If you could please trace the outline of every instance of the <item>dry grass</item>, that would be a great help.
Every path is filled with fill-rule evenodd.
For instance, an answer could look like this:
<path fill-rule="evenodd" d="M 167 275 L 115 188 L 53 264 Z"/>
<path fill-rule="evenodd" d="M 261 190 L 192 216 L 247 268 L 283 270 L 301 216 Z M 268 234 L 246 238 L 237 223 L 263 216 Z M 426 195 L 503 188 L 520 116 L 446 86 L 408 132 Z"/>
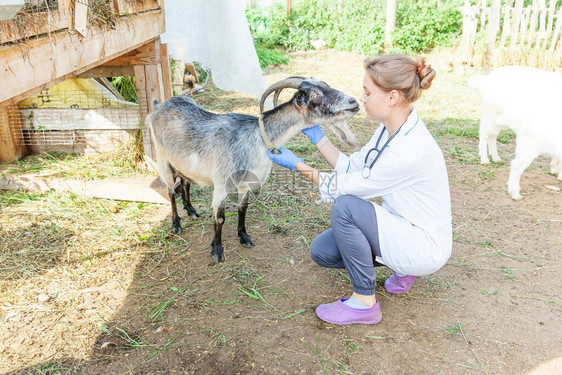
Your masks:
<path fill-rule="evenodd" d="M 142 148 L 142 136 L 139 129 L 134 138 L 112 151 L 100 154 L 88 155 L 70 154 L 59 152 L 45 152 L 27 157 L 11 164 L 2 170 L 1 174 L 12 173 L 36 173 L 53 177 L 83 180 L 102 179 L 110 177 L 131 177 L 136 175 L 149 173 L 144 162 L 144 156 Z"/>

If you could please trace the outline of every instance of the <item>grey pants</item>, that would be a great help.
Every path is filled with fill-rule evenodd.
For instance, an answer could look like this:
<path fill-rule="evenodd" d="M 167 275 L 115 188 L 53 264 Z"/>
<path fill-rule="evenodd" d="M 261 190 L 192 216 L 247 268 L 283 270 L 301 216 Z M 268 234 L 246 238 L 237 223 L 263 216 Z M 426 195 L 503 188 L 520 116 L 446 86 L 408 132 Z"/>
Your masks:
<path fill-rule="evenodd" d="M 331 228 L 322 233 L 314 239 L 311 245 L 311 256 L 314 261 L 321 266 L 329 268 L 346 268 L 352 283 L 354 292 L 364 295 L 374 295 L 376 281 L 374 267 L 374 256 L 380 256 L 376 211 L 372 203 L 352 195 L 345 195 L 337 198 L 332 206 L 331 215 Z"/>

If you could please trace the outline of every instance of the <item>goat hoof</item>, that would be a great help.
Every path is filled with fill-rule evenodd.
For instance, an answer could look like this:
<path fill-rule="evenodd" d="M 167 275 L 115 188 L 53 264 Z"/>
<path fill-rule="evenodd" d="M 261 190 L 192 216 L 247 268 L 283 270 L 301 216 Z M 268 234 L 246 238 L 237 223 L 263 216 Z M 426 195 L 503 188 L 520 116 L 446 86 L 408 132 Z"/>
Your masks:
<path fill-rule="evenodd" d="M 217 263 L 224 262 L 225 260 L 224 253 L 223 249 L 221 245 L 219 245 L 214 247 L 211 253 L 216 264 Z"/>
<path fill-rule="evenodd" d="M 201 215 L 197 213 L 194 207 L 190 206 L 186 207 L 183 208 L 187 211 L 189 217 L 196 218 L 202 217 L 201 216 Z"/>
<path fill-rule="evenodd" d="M 243 232 L 240 236 L 240 242 L 243 246 L 248 248 L 250 247 L 255 246 L 250 237 L 250 236 L 244 233 Z"/>
<path fill-rule="evenodd" d="M 181 221 L 179 217 L 180 216 L 177 216 L 172 218 L 172 222 L 173 232 L 176 234 L 181 234 L 182 231 L 181 226 Z"/>

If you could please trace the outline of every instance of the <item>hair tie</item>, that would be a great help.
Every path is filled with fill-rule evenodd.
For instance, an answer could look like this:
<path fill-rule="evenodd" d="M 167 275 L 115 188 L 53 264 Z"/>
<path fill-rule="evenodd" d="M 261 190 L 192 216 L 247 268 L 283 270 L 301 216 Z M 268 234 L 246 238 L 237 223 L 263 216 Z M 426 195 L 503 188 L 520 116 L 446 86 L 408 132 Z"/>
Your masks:
<path fill-rule="evenodd" d="M 416 74 L 418 74 L 426 67 L 425 63 L 417 72 Z"/>

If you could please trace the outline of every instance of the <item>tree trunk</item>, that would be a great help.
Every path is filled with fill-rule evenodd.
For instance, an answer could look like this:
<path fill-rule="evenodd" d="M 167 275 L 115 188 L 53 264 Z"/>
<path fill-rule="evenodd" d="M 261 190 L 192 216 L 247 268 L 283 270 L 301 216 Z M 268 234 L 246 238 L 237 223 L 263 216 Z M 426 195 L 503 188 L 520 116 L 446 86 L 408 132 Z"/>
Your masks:
<path fill-rule="evenodd" d="M 387 0 L 386 22 L 385 33 L 385 50 L 389 50 L 392 46 L 392 32 L 394 31 L 396 23 L 396 16 L 397 0 Z"/>

